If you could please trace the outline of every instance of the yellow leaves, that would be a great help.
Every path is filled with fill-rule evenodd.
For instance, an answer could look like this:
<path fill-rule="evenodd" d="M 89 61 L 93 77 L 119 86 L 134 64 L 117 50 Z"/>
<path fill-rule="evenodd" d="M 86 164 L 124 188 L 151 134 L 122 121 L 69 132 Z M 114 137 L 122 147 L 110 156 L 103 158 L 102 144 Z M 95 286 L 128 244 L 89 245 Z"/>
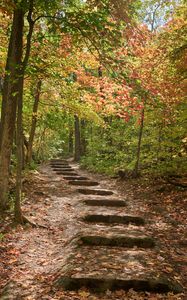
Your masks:
<path fill-rule="evenodd" d="M 168 266 L 168 267 L 165 268 L 165 272 L 169 273 L 173 272 L 173 269 L 172 268 Z"/>
<path fill-rule="evenodd" d="M 78 295 L 81 297 L 80 300 L 88 299 L 88 298 L 90 295 L 91 294 L 87 291 L 82 290 L 80 291 L 79 291 Z"/>

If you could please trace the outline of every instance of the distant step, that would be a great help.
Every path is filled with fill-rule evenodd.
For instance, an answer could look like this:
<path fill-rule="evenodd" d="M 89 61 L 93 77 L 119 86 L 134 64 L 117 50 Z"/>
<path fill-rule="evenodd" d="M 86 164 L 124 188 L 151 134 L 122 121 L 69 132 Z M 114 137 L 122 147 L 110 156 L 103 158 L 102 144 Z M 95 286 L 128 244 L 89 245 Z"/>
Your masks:
<path fill-rule="evenodd" d="M 72 168 L 68 165 L 51 165 L 51 168 Z"/>
<path fill-rule="evenodd" d="M 75 181 L 80 180 L 88 180 L 88 178 L 87 177 L 79 176 L 64 176 L 64 179 L 69 180 L 77 180 Z"/>
<path fill-rule="evenodd" d="M 84 186 L 96 186 L 100 184 L 97 182 L 85 180 L 75 180 L 73 181 L 69 181 L 69 184 L 73 185 Z"/>
<path fill-rule="evenodd" d="M 104 292 L 107 290 L 126 290 L 133 289 L 137 291 L 143 291 L 165 293 L 169 292 L 180 293 L 184 290 L 179 284 L 174 282 L 169 278 L 162 274 L 160 262 L 156 259 L 157 255 L 152 252 L 154 251 L 148 249 L 144 250 L 131 250 L 101 247 L 101 248 L 96 247 L 90 248 L 89 246 L 85 246 L 80 248 L 68 258 L 66 266 L 61 270 L 61 274 L 57 281 L 58 286 L 70 290 L 77 290 L 83 287 L 85 287 L 95 292 Z"/>
<path fill-rule="evenodd" d="M 90 189 L 78 189 L 78 192 L 82 194 L 89 195 L 112 195 L 113 193 L 112 191 L 106 190 Z"/>
<path fill-rule="evenodd" d="M 71 168 L 56 168 L 56 167 L 52 169 L 55 171 L 69 171 L 70 172 L 75 170 Z"/>
<path fill-rule="evenodd" d="M 71 166 L 67 165 L 57 165 L 53 166 L 50 167 L 54 168 L 73 168 Z"/>
<path fill-rule="evenodd" d="M 85 245 L 104 246 L 115 247 L 119 247 L 132 248 L 136 246 L 136 247 L 145 248 L 151 248 L 155 246 L 155 242 L 153 238 L 152 237 L 144 236 L 132 236 L 126 235 L 112 236 L 108 237 L 99 235 L 85 235 L 80 238 L 80 242 L 84 244 Z"/>
<path fill-rule="evenodd" d="M 53 159 L 49 162 L 52 163 L 68 163 L 68 161 L 63 159 Z"/>
<path fill-rule="evenodd" d="M 69 165 L 69 163 L 67 162 L 50 162 L 50 165 L 58 165 L 56 166 L 61 165 Z"/>
<path fill-rule="evenodd" d="M 136 216 L 126 215 L 123 216 L 119 215 L 103 215 L 94 214 L 90 215 L 86 215 L 83 219 L 84 221 L 94 223 L 99 223 L 116 224 L 128 224 L 139 225 L 144 225 L 145 223 L 144 219 L 140 217 Z"/>
<path fill-rule="evenodd" d="M 50 165 L 54 168 L 71 168 L 70 165 L 66 164 L 52 164 Z"/>
<path fill-rule="evenodd" d="M 73 176 L 79 175 L 78 174 L 72 171 L 71 172 L 69 171 L 57 171 L 57 174 L 60 175 Z"/>
<path fill-rule="evenodd" d="M 76 176 L 77 173 L 74 173 L 74 170 L 70 171 L 67 171 L 59 170 L 55 172 L 59 175 L 65 175 L 63 174 L 67 175 L 71 175 L 72 174 L 74 176 Z"/>
<path fill-rule="evenodd" d="M 116 207 L 125 207 L 127 205 L 125 201 L 121 200 L 117 200 L 101 199 L 92 199 L 88 200 L 84 200 L 83 203 L 87 204 L 85 205 L 94 206 L 99 206 Z"/>

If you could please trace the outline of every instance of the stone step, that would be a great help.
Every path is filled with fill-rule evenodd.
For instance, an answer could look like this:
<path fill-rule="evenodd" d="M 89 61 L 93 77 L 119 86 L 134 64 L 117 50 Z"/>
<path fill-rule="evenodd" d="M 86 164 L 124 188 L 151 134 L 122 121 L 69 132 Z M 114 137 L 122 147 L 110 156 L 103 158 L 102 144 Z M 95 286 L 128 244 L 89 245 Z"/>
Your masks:
<path fill-rule="evenodd" d="M 56 171 L 56 174 L 59 175 L 64 175 L 62 176 L 67 175 L 71 175 L 72 174 L 74 176 L 79 175 L 77 173 L 73 173 L 73 171 Z"/>
<path fill-rule="evenodd" d="M 73 171 L 65 171 L 61 170 L 63 171 L 60 170 L 56 171 L 55 171 L 57 175 L 64 175 L 65 172 L 65 176 L 67 172 L 68 174 L 66 175 L 71 175 L 71 174 L 75 176 L 77 173 L 74 173 L 74 169 Z"/>
<path fill-rule="evenodd" d="M 116 207 L 125 207 L 127 205 L 125 201 L 121 200 L 117 200 L 101 199 L 92 199 L 88 200 L 84 200 L 83 203 L 89 206 L 99 206 Z"/>
<path fill-rule="evenodd" d="M 76 175 L 78 176 L 64 176 L 64 179 L 68 180 L 72 180 L 70 181 L 75 180 L 73 181 L 82 180 L 88 180 L 88 178 L 86 177 L 80 176 Z"/>
<path fill-rule="evenodd" d="M 53 168 L 53 171 L 70 171 L 70 172 L 75 170 L 71 168 L 55 168 L 57 167 Z"/>
<path fill-rule="evenodd" d="M 104 223 L 90 223 L 86 225 L 88 226 L 83 225 L 81 230 L 79 232 L 80 235 L 78 236 L 85 236 L 89 235 L 100 236 L 108 237 L 108 238 L 116 236 L 128 236 L 140 237 L 149 236 L 149 234 L 146 234 L 145 231 L 145 227 L 143 226 L 139 226 L 131 224 L 127 224 L 125 227 L 124 224 L 120 224 L 114 223 L 116 224 Z M 80 220 L 82 220 L 81 217 Z"/>
<path fill-rule="evenodd" d="M 51 165 L 51 168 L 72 168 L 68 165 Z"/>
<path fill-rule="evenodd" d="M 62 286 L 64 289 L 73 290 L 77 290 L 83 287 L 85 287 L 95 292 L 103 292 L 107 290 L 128 290 L 132 288 L 137 291 L 148 291 L 163 293 L 170 292 L 179 293 L 183 291 L 183 289 L 179 284 L 174 282 L 171 278 L 166 278 L 162 270 L 162 266 L 157 257 L 158 254 L 149 249 L 143 250 L 139 250 L 135 249 L 131 250 L 127 250 L 114 248 L 98 247 L 91 247 L 85 246 L 75 250 L 69 257 L 66 264 L 62 269 L 57 281 L 58 287 Z"/>
<path fill-rule="evenodd" d="M 78 174 L 72 171 L 57 171 L 58 176 L 59 175 L 72 176 L 78 176 Z"/>
<path fill-rule="evenodd" d="M 58 164 L 60 165 L 53 165 L 50 167 L 55 168 L 73 168 L 69 165 L 62 165 Z"/>
<path fill-rule="evenodd" d="M 70 164 L 63 162 L 65 163 L 61 162 L 51 162 L 50 165 L 55 166 L 66 166 Z"/>
<path fill-rule="evenodd" d="M 72 185 L 85 186 L 96 186 L 100 184 L 97 182 L 92 181 L 80 180 L 75 180 L 73 181 L 72 181 L 67 182 Z"/>
<path fill-rule="evenodd" d="M 151 248 L 155 246 L 155 242 L 153 238 L 148 236 L 140 236 L 120 235 L 108 236 L 100 235 L 87 235 L 80 237 L 79 241 L 84 245 L 104 246 L 113 247 L 119 247 L 132 248 L 136 246 L 136 247 L 145 248 Z"/>
<path fill-rule="evenodd" d="M 50 163 L 68 163 L 68 161 L 64 159 L 54 159 L 50 160 Z"/>
<path fill-rule="evenodd" d="M 90 189 L 78 189 L 78 192 L 82 194 L 89 195 L 104 195 L 102 196 L 107 195 L 112 195 L 113 193 L 112 191 L 106 190 Z"/>
<path fill-rule="evenodd" d="M 51 164 L 52 167 L 58 167 L 56 168 L 61 167 L 72 167 L 70 165 L 66 164 Z"/>
<path fill-rule="evenodd" d="M 72 290 L 70 291 L 78 290 L 82 288 L 86 288 L 97 293 L 102 293 L 108 290 L 112 291 L 119 290 L 123 290 L 127 291 L 131 289 L 137 292 L 146 292 L 163 293 L 167 293 L 171 292 L 177 294 L 183 292 L 183 288 L 177 283 L 166 279 L 161 277 L 162 278 L 153 279 L 149 278 L 145 279 L 123 279 L 100 277 L 102 278 L 96 277 L 90 277 L 83 274 L 81 277 L 81 273 L 79 276 L 65 277 L 67 276 L 61 277 L 57 284 L 60 285 L 66 290 Z"/>
<path fill-rule="evenodd" d="M 121 224 L 131 224 L 138 225 L 140 226 L 145 224 L 145 220 L 141 217 L 129 215 L 123 215 L 125 216 L 117 215 L 107 215 L 89 214 L 91 215 L 86 215 L 83 219 L 84 221 L 94 223 L 107 223 L 112 224 L 116 223 Z"/>

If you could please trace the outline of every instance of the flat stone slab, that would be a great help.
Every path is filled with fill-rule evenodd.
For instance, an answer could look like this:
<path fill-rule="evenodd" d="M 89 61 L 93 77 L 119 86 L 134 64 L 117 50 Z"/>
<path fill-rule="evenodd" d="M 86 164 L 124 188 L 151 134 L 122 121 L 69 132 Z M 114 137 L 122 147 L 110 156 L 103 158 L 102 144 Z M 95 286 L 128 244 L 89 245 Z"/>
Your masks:
<path fill-rule="evenodd" d="M 106 190 L 90 189 L 78 189 L 78 192 L 82 194 L 89 195 L 104 195 L 102 196 L 107 195 L 112 195 L 113 193 L 112 191 Z"/>
<path fill-rule="evenodd" d="M 151 248 L 155 246 L 155 242 L 153 238 L 152 237 L 144 236 L 138 236 L 122 235 L 116 236 L 118 235 L 107 237 L 108 236 L 96 235 L 85 235 L 80 238 L 80 242 L 84 244 L 85 245 L 104 246 L 115 247 L 119 247 L 132 248 L 136 246 L 136 247 L 145 248 Z"/>
<path fill-rule="evenodd" d="M 70 181 L 75 180 L 77 180 L 75 181 L 80 180 L 85 180 L 89 179 L 86 177 L 80 176 L 76 175 L 78 176 L 64 176 L 64 179 L 68 180 L 72 180 Z"/>
<path fill-rule="evenodd" d="M 58 285 L 62 285 L 65 290 L 78 290 L 84 287 L 90 290 L 95 292 L 100 293 L 104 292 L 108 290 L 112 291 L 119 290 L 126 290 L 132 289 L 138 292 L 143 291 L 159 293 L 165 293 L 172 292 L 176 294 L 182 292 L 183 288 L 178 284 L 164 278 L 150 279 L 133 279 L 125 280 L 127 279 L 108 278 L 88 277 L 84 276 L 77 277 L 71 276 L 73 277 L 63 277 L 58 281 Z"/>
<path fill-rule="evenodd" d="M 64 175 L 62 176 L 67 175 L 71 175 L 72 174 L 74 176 L 78 175 L 76 174 L 78 173 L 73 173 L 73 170 L 72 172 L 68 171 L 56 171 L 56 174 L 59 175 Z"/>
<path fill-rule="evenodd" d="M 68 165 L 51 165 L 51 168 L 72 168 Z"/>
<path fill-rule="evenodd" d="M 63 159 L 53 159 L 49 161 L 51 162 L 49 163 L 68 163 L 68 161 Z"/>
<path fill-rule="evenodd" d="M 71 168 L 71 166 L 67 165 L 63 165 L 59 164 L 57 165 L 51 165 L 52 168 Z"/>
<path fill-rule="evenodd" d="M 102 199 L 98 200 L 100 199 L 92 199 L 88 200 L 84 200 L 83 203 L 89 206 L 99 206 L 116 207 L 125 207 L 127 205 L 125 201 L 121 200 L 116 200 Z"/>
<path fill-rule="evenodd" d="M 54 163 L 50 163 L 51 166 L 66 166 L 70 164 L 61 162 L 56 162 Z"/>
<path fill-rule="evenodd" d="M 75 180 L 73 181 L 69 181 L 68 183 L 72 185 L 85 186 L 96 186 L 100 184 L 97 182 L 85 180 Z"/>
<path fill-rule="evenodd" d="M 71 172 L 69 171 L 57 171 L 57 174 L 60 175 L 73 176 L 79 175 L 78 174 L 72 171 Z"/>
<path fill-rule="evenodd" d="M 52 169 L 55 171 L 70 171 L 70 172 L 75 170 L 71 168 L 56 168 L 56 167 Z"/>
<path fill-rule="evenodd" d="M 99 223 L 116 224 L 114 223 L 121 224 L 131 224 L 138 225 L 140 226 L 145 224 L 145 222 L 143 218 L 137 216 L 125 215 L 124 216 L 118 215 L 105 215 L 93 214 L 89 214 L 91 215 L 86 215 L 83 219 L 84 221 L 94 223 Z"/>
<path fill-rule="evenodd" d="M 137 291 L 150 291 L 163 293 L 170 292 L 178 293 L 183 291 L 183 289 L 179 284 L 174 282 L 171 278 L 166 278 L 162 271 L 162 264 L 156 259 L 157 254 L 148 249 L 144 250 L 128 250 L 113 248 L 84 246 L 78 249 L 74 250 L 74 253 L 68 257 L 66 265 L 62 269 L 61 274 L 57 280 L 57 284 L 65 289 L 72 290 L 77 290 L 83 287 L 85 287 L 95 292 L 103 292 L 107 290 L 117 290 L 119 289 L 128 290 L 132 288 Z"/>

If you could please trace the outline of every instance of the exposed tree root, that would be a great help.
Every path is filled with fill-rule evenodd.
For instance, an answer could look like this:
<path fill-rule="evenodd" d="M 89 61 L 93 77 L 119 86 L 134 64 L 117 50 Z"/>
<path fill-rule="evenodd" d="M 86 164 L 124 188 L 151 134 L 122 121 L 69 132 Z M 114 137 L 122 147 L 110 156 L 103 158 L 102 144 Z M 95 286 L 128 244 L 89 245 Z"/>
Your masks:
<path fill-rule="evenodd" d="M 21 220 L 15 220 L 16 223 L 19 224 L 25 225 L 28 224 L 32 226 L 34 228 L 41 228 L 48 229 L 48 227 L 44 225 L 37 224 L 31 221 L 26 217 L 23 215 L 22 214 Z"/>

